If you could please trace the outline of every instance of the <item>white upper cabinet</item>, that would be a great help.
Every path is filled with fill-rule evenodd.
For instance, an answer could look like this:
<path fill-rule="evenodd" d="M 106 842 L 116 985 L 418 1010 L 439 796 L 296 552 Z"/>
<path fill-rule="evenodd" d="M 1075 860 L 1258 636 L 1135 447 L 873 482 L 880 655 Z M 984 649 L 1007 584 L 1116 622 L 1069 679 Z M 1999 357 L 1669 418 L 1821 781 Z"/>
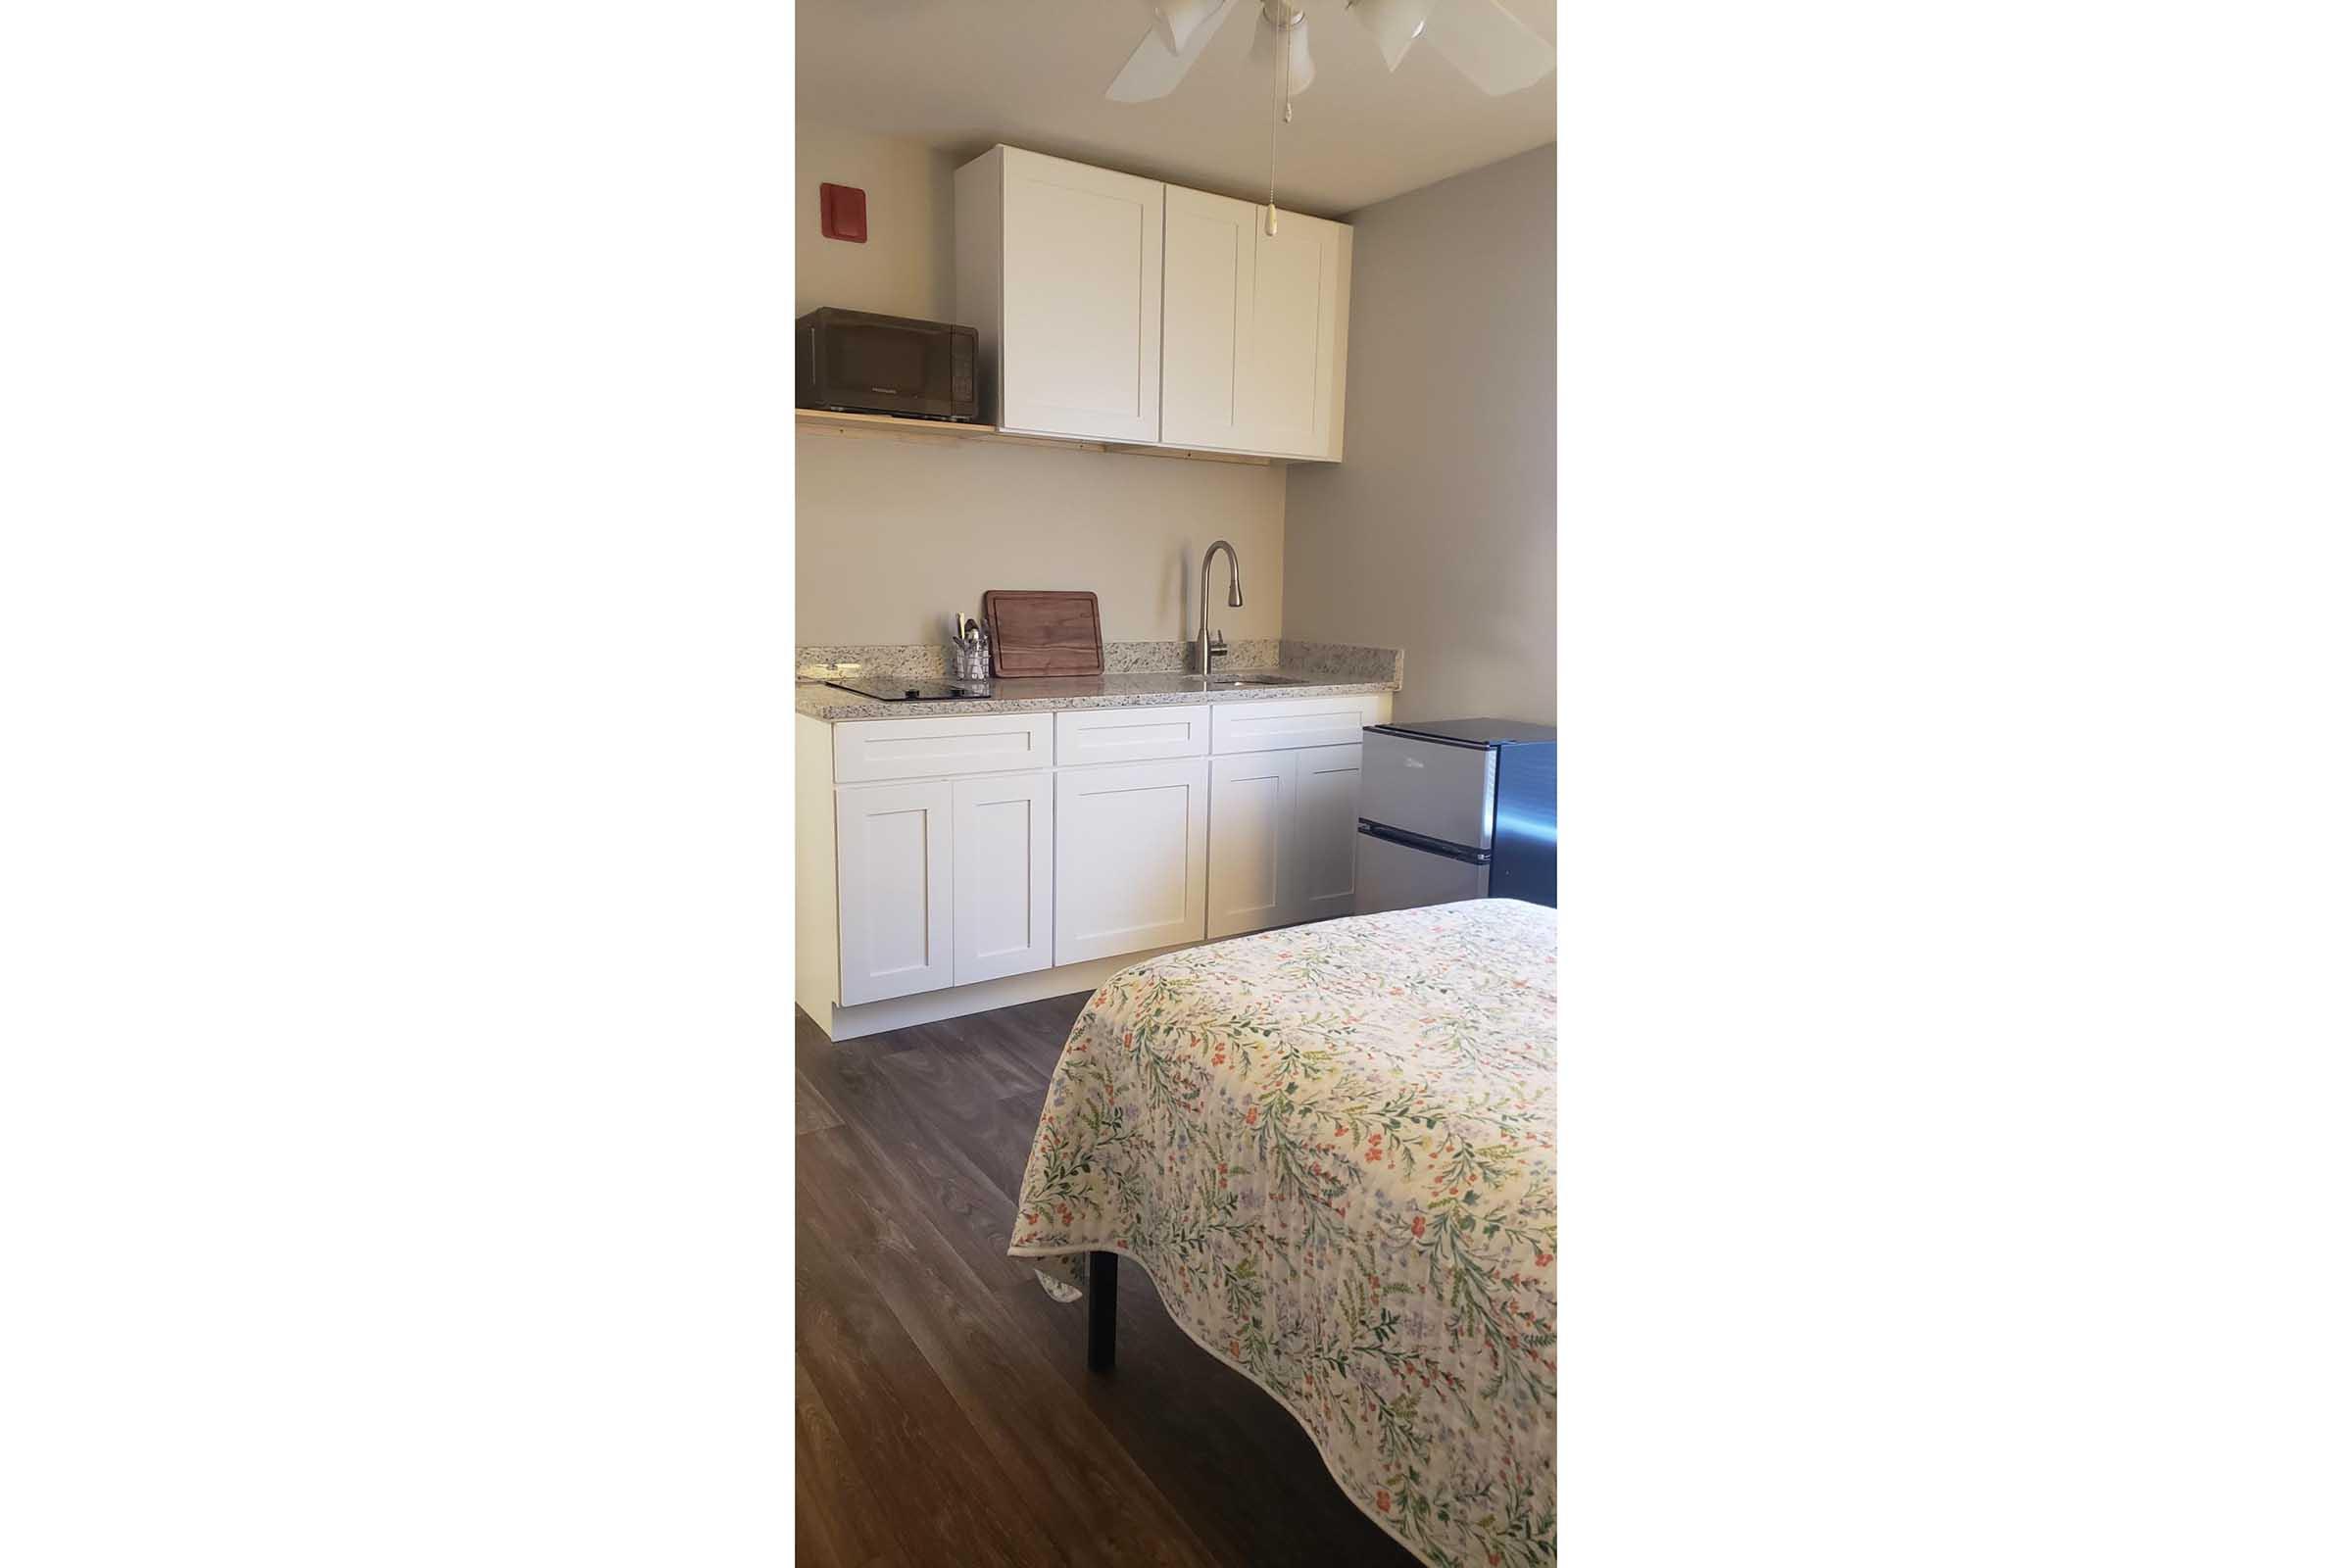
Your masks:
<path fill-rule="evenodd" d="M 1162 376 L 1162 441 L 1168 445 L 1239 450 L 1249 445 L 1243 380 L 1250 362 L 1250 335 L 1254 322 L 1252 288 L 1255 270 L 1253 236 L 1258 209 L 1244 202 L 1172 186 L 1166 189 Z"/>
<path fill-rule="evenodd" d="M 1341 457 L 1353 230 L 1345 224 L 1283 211 L 1269 236 L 1262 206 L 1000 146 L 960 169 L 956 175 L 956 319 L 979 330 L 984 415 L 1008 431 L 1273 457 L 1335 461 Z"/>
<path fill-rule="evenodd" d="M 1347 298 L 1351 270 L 1352 230 L 1346 225 L 1294 213 L 1279 214 L 1276 236 L 1265 234 L 1261 209 L 1251 209 L 1259 218 L 1253 228 L 1253 267 L 1248 354 L 1240 380 L 1245 447 L 1255 452 L 1336 461 L 1341 455 L 1342 409 L 1345 387 Z"/>
<path fill-rule="evenodd" d="M 1163 188 L 1159 182 L 999 146 L 956 172 L 956 319 L 978 330 L 985 413 L 1006 430 L 1150 444 L 1159 442 Z"/>
<path fill-rule="evenodd" d="M 1348 226 L 1291 213 L 1279 214 L 1276 236 L 1265 234 L 1265 207 L 1172 186 L 1167 188 L 1162 374 L 1162 444 L 1332 461 L 1340 456 L 1345 374 L 1347 301 L 1353 236 Z"/>

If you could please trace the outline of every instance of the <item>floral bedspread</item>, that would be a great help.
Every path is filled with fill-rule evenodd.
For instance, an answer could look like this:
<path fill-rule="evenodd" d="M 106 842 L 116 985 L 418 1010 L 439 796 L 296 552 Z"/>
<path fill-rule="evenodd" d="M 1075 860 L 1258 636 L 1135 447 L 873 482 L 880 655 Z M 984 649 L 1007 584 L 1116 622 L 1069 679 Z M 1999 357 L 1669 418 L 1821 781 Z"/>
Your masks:
<path fill-rule="evenodd" d="M 1172 1315 L 1200 1345 L 1273 1394 L 1307 1429 L 1346 1493 L 1426 1563 L 1447 1568 L 1554 1563 L 1557 1551 L 1554 1461 L 1556 923 L 1554 911 L 1510 900 L 1486 900 L 1349 918 L 1213 944 L 1148 960 L 1110 978 L 1080 1015 L 1053 1079 L 1021 1190 L 1011 1254 L 1042 1259 L 1084 1250 L 1113 1250 L 1146 1266 Z"/>

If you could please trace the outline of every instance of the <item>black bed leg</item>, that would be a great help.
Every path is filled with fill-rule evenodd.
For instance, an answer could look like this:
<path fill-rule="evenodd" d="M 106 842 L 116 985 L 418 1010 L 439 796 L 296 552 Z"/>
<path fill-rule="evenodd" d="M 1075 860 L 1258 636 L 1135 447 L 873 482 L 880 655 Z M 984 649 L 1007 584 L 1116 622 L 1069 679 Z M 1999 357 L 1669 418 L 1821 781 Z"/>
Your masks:
<path fill-rule="evenodd" d="M 1098 1250 L 1088 1252 L 1087 1289 L 1089 1304 L 1087 1361 L 1090 1370 L 1101 1372 L 1112 1369 L 1115 1352 L 1116 1303 L 1118 1258 L 1117 1253 Z"/>

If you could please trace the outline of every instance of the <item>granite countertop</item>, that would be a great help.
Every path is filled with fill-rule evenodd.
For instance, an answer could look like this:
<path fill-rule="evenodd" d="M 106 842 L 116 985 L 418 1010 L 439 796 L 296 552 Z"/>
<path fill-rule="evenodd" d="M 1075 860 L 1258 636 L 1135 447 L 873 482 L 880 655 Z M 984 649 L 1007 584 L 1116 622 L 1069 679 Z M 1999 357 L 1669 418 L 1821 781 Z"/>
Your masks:
<path fill-rule="evenodd" d="M 1081 677 L 996 678 L 991 698 L 903 702 L 878 701 L 817 681 L 802 680 L 796 690 L 797 712 L 824 721 L 947 716 L 1000 712 L 1152 707 L 1397 692 L 1398 679 L 1370 679 L 1291 665 L 1270 668 L 1220 670 L 1220 675 L 1277 675 L 1300 682 L 1295 685 L 1202 689 L 1200 676 L 1170 671 L 1127 671 Z"/>

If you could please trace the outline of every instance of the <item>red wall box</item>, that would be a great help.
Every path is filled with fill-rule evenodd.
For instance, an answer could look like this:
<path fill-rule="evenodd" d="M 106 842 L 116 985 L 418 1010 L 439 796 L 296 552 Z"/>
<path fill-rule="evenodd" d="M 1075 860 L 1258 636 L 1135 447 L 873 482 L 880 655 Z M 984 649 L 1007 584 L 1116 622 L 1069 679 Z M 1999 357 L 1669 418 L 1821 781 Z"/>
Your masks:
<path fill-rule="evenodd" d="M 865 193 L 861 188 L 820 182 L 820 210 L 822 232 L 825 237 L 862 243 L 867 239 Z"/>

